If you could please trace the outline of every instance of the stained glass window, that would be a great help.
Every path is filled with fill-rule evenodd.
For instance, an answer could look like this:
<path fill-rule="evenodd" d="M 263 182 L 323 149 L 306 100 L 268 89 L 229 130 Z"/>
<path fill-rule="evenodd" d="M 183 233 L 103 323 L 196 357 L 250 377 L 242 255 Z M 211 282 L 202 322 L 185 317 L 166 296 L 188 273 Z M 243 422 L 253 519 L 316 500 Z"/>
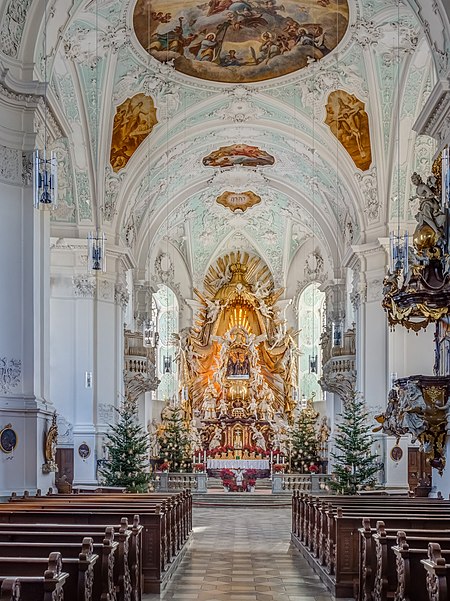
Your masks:
<path fill-rule="evenodd" d="M 311 283 L 302 292 L 299 299 L 298 315 L 300 332 L 299 335 L 299 346 L 301 353 L 299 363 L 299 386 L 300 398 L 304 395 L 307 399 L 311 397 L 313 392 L 315 393 L 315 400 L 322 400 L 323 396 L 322 390 L 318 382 L 321 376 L 321 356 L 320 337 L 322 329 L 325 297 L 325 293 L 321 292 L 319 288 L 320 284 L 316 283 Z"/>

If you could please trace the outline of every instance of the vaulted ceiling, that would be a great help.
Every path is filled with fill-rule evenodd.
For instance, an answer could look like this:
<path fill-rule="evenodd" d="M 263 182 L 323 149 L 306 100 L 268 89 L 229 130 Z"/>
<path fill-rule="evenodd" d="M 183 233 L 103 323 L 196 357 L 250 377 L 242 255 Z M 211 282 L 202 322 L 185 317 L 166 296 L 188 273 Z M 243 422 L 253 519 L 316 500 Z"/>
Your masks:
<path fill-rule="evenodd" d="M 260 21 L 289 26 L 288 17 L 299 20 L 299 9 L 309 11 L 303 16 L 328 27 L 328 48 L 318 52 L 320 32 L 316 30 L 312 54 L 297 45 L 278 55 L 256 57 L 253 65 L 208 66 L 207 61 L 179 59 L 162 51 L 181 14 L 193 32 L 200 12 L 209 15 L 206 23 L 220 23 L 219 0 L 200 6 L 189 0 L 170 4 L 173 14 L 167 25 L 159 22 L 162 42 L 149 53 L 143 48 L 135 32 L 133 17 L 140 9 L 145 17 L 146 3 L 134 0 L 49 0 L 45 14 L 38 0 L 6 0 L 0 2 L 2 63 L 16 79 L 49 79 L 48 99 L 61 131 L 54 144 L 60 160 L 59 206 L 52 223 L 53 234 L 64 237 L 82 236 L 98 220 L 116 245 L 128 245 L 136 263 L 143 269 L 152 251 L 163 240 L 182 255 L 195 283 L 200 281 L 212 261 L 222 252 L 240 247 L 260 254 L 274 274 L 286 273 L 292 260 L 306 239 L 317 238 L 336 270 L 351 243 L 364 242 L 386 234 L 389 219 L 411 219 L 409 177 L 413 170 L 426 174 L 434 154 L 433 140 L 412 133 L 412 127 L 438 76 L 447 69 L 445 54 L 450 45 L 438 21 L 446 18 L 443 12 L 425 16 L 441 37 L 434 37 L 434 55 L 421 22 L 429 0 L 398 3 L 394 0 L 290 0 L 278 8 L 276 2 L 250 2 L 252 15 L 260 24 L 246 27 L 245 14 L 234 9 L 239 3 L 227 3 L 229 37 L 242 57 L 253 41 L 257 52 L 262 43 Z M 137 148 L 121 164 L 111 164 L 111 143 L 118 130 L 120 109 L 139 95 L 150 97 L 156 111 Z M 205 165 L 203 159 L 215 150 L 237 144 L 252 146 L 275 157 L 273 164 L 218 166 Z M 243 212 L 233 212 L 215 201 L 225 191 L 256 194 L 262 201 Z M 347 120 L 340 140 L 333 134 L 333 121 Z M 151 19 L 166 4 L 154 0 Z M 365 139 L 365 149 L 357 138 L 355 122 Z M 348 14 L 348 27 L 341 19 Z M 333 30 L 335 18 L 339 34 Z"/>

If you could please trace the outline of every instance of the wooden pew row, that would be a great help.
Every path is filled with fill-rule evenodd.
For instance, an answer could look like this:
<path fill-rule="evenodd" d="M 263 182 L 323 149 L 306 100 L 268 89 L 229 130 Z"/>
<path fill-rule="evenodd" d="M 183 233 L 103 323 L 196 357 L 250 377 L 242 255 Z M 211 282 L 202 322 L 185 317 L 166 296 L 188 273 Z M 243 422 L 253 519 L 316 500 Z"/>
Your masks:
<path fill-rule="evenodd" d="M 327 523 L 330 514 L 337 512 L 337 506 L 333 504 L 332 497 L 314 498 L 310 496 L 294 495 L 293 500 L 293 515 L 292 532 L 318 557 L 320 553 L 324 554 L 327 550 L 325 546 L 326 539 Z M 378 509 L 382 509 L 390 507 L 398 508 L 398 499 L 391 498 L 381 501 L 377 498 L 339 497 L 337 502 L 342 510 L 357 508 L 372 508 L 376 514 Z M 450 511 L 450 502 L 444 502 L 438 501 L 439 505 L 436 505 L 434 500 L 420 499 L 418 503 L 409 503 L 405 505 L 403 501 L 414 501 L 402 497 L 402 507 L 408 506 L 419 507 L 424 506 L 443 509 L 447 507 Z M 324 563 L 323 556 L 320 563 Z"/>
<path fill-rule="evenodd" d="M 378 521 L 375 529 L 371 528 L 368 520 L 364 520 L 364 527 L 360 529 L 361 541 L 360 574 L 360 581 L 357 598 L 361 601 L 383 601 L 393 597 L 397 599 L 413 599 L 419 601 L 426 601 L 428 597 L 424 571 L 421 569 L 420 560 L 427 557 L 428 545 L 430 540 L 440 542 L 446 550 L 450 551 L 450 530 L 403 530 L 395 531 L 385 527 L 384 521 Z"/>
<path fill-rule="evenodd" d="M 399 532 L 402 538 L 407 535 L 423 546 L 425 542 L 436 539 L 450 539 L 450 529 L 446 530 L 438 529 L 415 530 L 411 529 L 400 531 L 394 528 L 386 528 L 383 521 L 377 521 L 375 529 L 368 518 L 363 518 L 363 526 L 359 529 L 360 543 L 360 555 L 359 582 L 357 598 L 360 601 L 372 601 L 376 577 L 378 581 L 377 588 L 382 589 L 381 579 L 385 578 L 386 569 L 384 562 L 391 552 L 392 547 L 400 541 Z"/>
<path fill-rule="evenodd" d="M 85 537 L 81 544 L 58 545 L 58 551 L 61 555 L 65 571 L 69 577 L 64 587 L 64 600 L 69 601 L 100 601 L 102 594 L 102 574 L 100 569 L 94 570 L 100 555 L 95 553 L 91 538 Z M 30 543 L 23 544 L 17 543 L 0 543 L 0 573 L 10 576 L 27 576 L 34 570 L 34 563 L 36 559 L 44 561 L 48 559 L 50 551 L 56 549 L 53 542 L 36 544 Z M 112 581 L 108 593 L 115 593 L 115 587 Z M 126 601 L 131 601 L 131 595 L 127 596 Z M 92 594 L 97 590 L 99 594 Z"/>
<path fill-rule="evenodd" d="M 90 582 L 94 600 L 116 598 L 120 601 L 130 601 L 140 598 L 140 584 L 139 579 L 133 578 L 130 568 L 130 555 L 128 551 L 129 546 L 130 533 L 119 532 L 115 542 L 113 528 L 107 528 L 106 534 L 94 537 L 97 541 L 90 537 L 84 537 L 82 554 L 86 555 L 86 541 L 91 541 L 90 555 L 96 553 L 95 557 L 101 559 L 88 571 L 86 576 L 82 574 L 78 577 L 78 582 L 86 580 Z M 0 540 L 0 556 L 15 557 L 19 558 L 24 556 L 37 557 L 48 557 L 49 550 L 56 549 L 61 553 L 66 570 L 71 574 L 69 583 L 72 587 L 76 581 L 68 568 L 74 563 L 75 555 L 83 560 L 81 567 L 85 571 L 85 557 L 78 556 L 80 533 L 60 532 L 56 534 L 52 532 L 21 532 L 17 529 L 13 532 L 2 533 Z M 84 591 L 83 586 L 78 586 L 79 591 Z"/>
<path fill-rule="evenodd" d="M 132 513 L 139 511 L 143 527 L 142 547 L 143 551 L 143 579 L 145 592 L 159 592 L 173 572 L 177 559 L 189 535 L 192 522 L 191 514 L 192 508 L 191 496 L 188 492 L 170 496 L 167 505 L 163 500 L 160 505 L 156 504 L 145 495 L 144 501 L 141 495 L 135 502 L 127 495 L 120 495 L 120 499 L 107 499 L 110 495 L 101 495 L 101 501 L 97 497 L 76 502 L 71 502 L 67 508 L 67 499 L 54 499 L 47 504 L 42 497 L 39 503 L 35 498 L 29 503 L 23 501 L 0 505 L 0 524 L 55 522 L 62 524 L 71 524 L 75 523 L 88 525 L 112 523 L 125 514 L 130 519 Z M 165 511 L 168 503 L 170 509 Z"/>
<path fill-rule="evenodd" d="M 447 557 L 443 556 L 441 548 L 438 543 L 430 542 L 428 546 L 428 558 L 421 560 L 421 562 L 426 571 L 426 578 L 428 593 L 428 597 L 429 601 L 447 601 L 450 597 L 450 563 Z"/>
<path fill-rule="evenodd" d="M 101 558 L 107 557 L 110 551 L 118 547 L 117 556 L 114 560 L 115 583 L 120 593 L 125 588 L 125 584 L 130 580 L 131 588 L 131 598 L 139 600 L 141 596 L 142 585 L 141 562 L 141 538 L 142 528 L 136 515 L 132 527 L 128 530 L 128 521 L 124 517 L 117 531 L 116 544 L 110 545 L 114 540 L 114 527 L 109 527 L 105 529 L 101 526 L 90 525 L 88 529 L 84 526 L 65 524 L 2 524 L 0 534 L 0 544 L 4 542 L 22 543 L 26 542 L 37 543 L 50 543 L 57 549 L 61 543 L 77 543 L 88 533 L 93 540 L 94 545 L 106 545 L 109 549 L 102 549 Z M 102 560 L 107 566 L 107 560 Z"/>
<path fill-rule="evenodd" d="M 359 497 L 343 496 L 335 497 L 325 496 L 319 497 L 296 492 L 293 496 L 292 503 L 292 530 L 302 541 L 307 542 L 310 537 L 312 532 L 316 530 L 320 521 L 319 513 L 321 508 L 329 504 L 343 508 L 350 507 L 372 506 L 374 508 L 379 507 L 398 506 L 399 503 L 403 507 L 414 506 L 412 507 L 430 506 L 430 503 L 441 508 L 448 507 L 450 510 L 450 501 L 444 501 L 439 499 L 396 497 L 392 496 L 380 497 Z"/>
<path fill-rule="evenodd" d="M 20 565 L 19 569 L 27 573 L 23 575 L 12 575 L 4 574 L 3 569 L 7 569 L 7 564 L 0 564 L 0 578 L 1 592 L 7 594 L 11 593 L 11 599 L 18 600 L 13 596 L 18 594 L 18 589 L 17 584 L 20 583 L 20 601 L 61 601 L 64 597 L 64 586 L 69 576 L 67 572 L 62 572 L 62 562 L 60 553 L 56 552 L 52 552 L 47 559 L 29 559 L 25 560 L 19 564 L 15 562 L 16 567 Z"/>
<path fill-rule="evenodd" d="M 351 596 L 358 582 L 360 550 L 358 532 L 362 518 L 375 519 L 382 517 L 394 528 L 401 529 L 410 528 L 419 529 L 434 528 L 428 525 L 433 519 L 441 524 L 441 520 L 446 521 L 450 530 L 448 506 L 440 501 L 436 504 L 430 500 L 426 503 L 410 504 L 406 507 L 399 506 L 399 501 L 391 498 L 387 504 L 385 498 L 382 504 L 366 497 L 358 498 L 358 503 L 337 497 L 327 497 L 327 504 L 321 502 L 325 498 L 319 499 L 316 506 L 319 510 L 320 519 L 315 520 L 313 528 L 310 521 L 305 525 L 304 520 L 298 520 L 298 514 L 294 516 L 292 540 L 331 591 L 336 597 Z M 344 501 L 344 509 L 332 504 Z"/>
<path fill-rule="evenodd" d="M 164 507 L 166 519 L 169 525 L 168 534 L 173 541 L 173 547 L 181 546 L 177 541 L 186 540 L 192 529 L 192 495 L 188 490 L 177 493 L 163 493 L 104 495 L 106 494 L 82 495 L 81 499 L 79 495 L 52 495 L 43 497 L 39 495 L 32 497 L 26 495 L 19 497 L 13 493 L 10 501 L 43 503 L 45 498 L 45 507 L 49 504 L 47 502 L 60 504 L 63 499 L 68 504 L 82 506 L 91 502 L 97 503 L 101 502 L 102 506 L 106 503 L 132 501 L 158 503 L 158 501 L 166 503 Z M 171 545 L 167 545 L 167 553 L 169 554 Z M 172 561 L 169 556 L 166 561 Z M 175 550 L 171 552 L 175 555 Z"/>
<path fill-rule="evenodd" d="M 90 509 L 109 512 L 114 510 L 122 512 L 131 511 L 139 511 L 140 515 L 155 513 L 159 515 L 160 524 L 158 537 L 153 539 L 153 543 L 160 542 L 160 570 L 165 571 L 181 550 L 187 538 L 187 521 L 183 520 L 181 516 L 183 512 L 179 509 L 178 499 L 174 497 L 167 502 L 162 501 L 160 505 L 156 505 L 152 502 L 133 503 L 128 500 L 119 502 L 114 500 L 102 501 L 100 506 L 97 499 L 82 501 L 78 500 L 68 503 L 64 500 L 52 499 L 51 503 L 42 500 L 38 503 L 36 499 L 33 503 L 8 504 L 8 507 L 13 507 L 19 511 L 26 509 L 33 509 L 58 511 L 62 508 L 66 509 L 68 504 L 74 511 L 82 511 Z M 143 568 L 145 572 L 145 556 L 144 554 Z M 0 513 L 3 508 L 0 504 Z M 144 527 L 144 536 L 146 531 Z"/>
<path fill-rule="evenodd" d="M 3 580 L 0 587 L 0 601 L 20 601 L 20 594 L 21 590 L 20 581 L 18 578 L 10 577 Z"/>

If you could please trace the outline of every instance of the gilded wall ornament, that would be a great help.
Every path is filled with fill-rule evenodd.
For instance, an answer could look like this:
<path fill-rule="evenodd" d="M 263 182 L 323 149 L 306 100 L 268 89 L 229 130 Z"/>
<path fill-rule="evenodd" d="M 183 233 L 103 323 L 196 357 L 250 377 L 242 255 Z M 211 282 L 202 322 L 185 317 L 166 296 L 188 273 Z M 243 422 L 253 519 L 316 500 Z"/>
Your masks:
<path fill-rule="evenodd" d="M 239 193 L 226 191 L 216 198 L 216 202 L 229 209 L 233 212 L 239 210 L 243 212 L 261 202 L 261 197 L 250 191 L 243 192 Z"/>

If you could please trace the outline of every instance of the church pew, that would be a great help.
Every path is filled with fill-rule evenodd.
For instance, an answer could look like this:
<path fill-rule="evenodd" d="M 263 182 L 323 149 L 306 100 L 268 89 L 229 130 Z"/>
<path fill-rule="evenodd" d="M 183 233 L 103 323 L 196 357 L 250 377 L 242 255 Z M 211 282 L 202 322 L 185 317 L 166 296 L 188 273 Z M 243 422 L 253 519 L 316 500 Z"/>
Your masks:
<path fill-rule="evenodd" d="M 99 557 L 94 551 L 94 546 L 91 538 L 85 537 L 81 543 L 59 543 L 57 547 L 62 559 L 65 571 L 69 576 L 64 588 L 64 596 L 67 601 L 100 601 L 102 590 L 102 575 L 100 569 L 95 570 L 95 566 Z M 28 572 L 23 573 L 21 565 L 24 559 L 39 559 L 46 560 L 50 552 L 56 548 L 54 542 L 42 543 L 18 543 L 0 543 L 0 573 L 17 576 L 26 576 Z M 92 596 L 92 590 L 98 590 L 98 595 Z M 125 598 L 124 601 L 131 601 L 131 595 Z"/>
<path fill-rule="evenodd" d="M 321 547 L 324 548 L 323 554 L 319 553 L 319 557 L 314 556 L 308 531 L 311 532 L 309 525 L 305 533 L 305 521 L 297 532 L 304 535 L 302 541 L 297 533 L 292 535 L 292 541 L 302 552 L 306 558 L 335 596 L 351 596 L 358 579 L 360 553 L 359 548 L 358 531 L 362 518 L 366 517 L 372 519 L 380 518 L 389 519 L 389 523 L 398 530 L 408 528 L 422 529 L 440 527 L 446 522 L 449 529 L 448 509 L 441 509 L 446 505 L 430 502 L 423 504 L 421 500 L 416 507 L 412 505 L 407 508 L 399 507 L 398 503 L 389 505 L 373 503 L 361 497 L 358 507 L 352 500 L 345 510 L 328 503 L 326 511 L 326 528 L 322 530 L 324 538 Z M 336 497 L 332 500 L 339 503 L 342 498 Z M 428 525 L 430 520 L 435 520 L 434 525 Z M 322 497 L 329 501 L 331 497 Z M 293 524 L 300 523 L 294 519 Z"/>
<path fill-rule="evenodd" d="M 20 596 L 21 589 L 20 580 L 14 577 L 10 577 L 4 579 L 1 584 L 0 589 L 0 601 L 20 601 L 21 597 Z"/>
<path fill-rule="evenodd" d="M 25 558 L 21 560 L 20 564 L 16 561 L 13 565 L 12 574 L 6 574 L 3 572 L 8 571 L 8 562 L 0 562 L 0 583 L 1 589 L 7 590 L 12 579 L 20 583 L 20 597 L 21 601 L 61 601 L 64 597 L 64 586 L 69 576 L 67 572 L 62 572 L 62 562 L 60 553 L 56 552 L 51 552 L 47 559 Z M 5 587 L 4 586 L 5 581 L 9 581 Z M 18 572 L 19 573 L 15 573 L 14 566 Z"/>
<path fill-rule="evenodd" d="M 426 571 L 426 578 L 428 597 L 428 601 L 447 601 L 450 597 L 450 563 L 447 557 L 444 557 L 439 544 L 431 541 L 428 546 L 428 558 L 420 560 Z"/>
<path fill-rule="evenodd" d="M 160 544 L 161 570 L 165 570 L 184 544 L 183 529 L 178 518 L 176 499 L 163 500 L 160 505 L 156 505 L 152 502 L 141 503 L 137 504 L 128 500 L 119 502 L 112 501 L 99 504 L 98 500 L 84 501 L 77 500 L 67 504 L 66 500 L 55 499 L 48 502 L 42 498 L 39 502 L 35 498 L 33 503 L 8 504 L 9 507 L 22 511 L 26 508 L 41 510 L 61 511 L 61 507 L 65 510 L 68 504 L 73 511 L 97 510 L 103 513 L 115 510 L 122 513 L 129 511 L 139 511 L 140 515 L 157 513 L 160 521 L 158 532 L 159 532 L 158 540 Z M 144 528 L 144 537 L 147 532 Z M 3 508 L 0 504 L 0 512 Z M 152 539 L 154 544 L 156 539 Z"/>
<path fill-rule="evenodd" d="M 132 519 L 133 513 L 136 509 L 140 511 L 140 518 L 143 526 L 142 537 L 142 561 L 143 583 L 144 592 L 159 592 L 165 585 L 172 574 L 177 564 L 177 558 L 169 564 L 165 562 L 162 542 L 165 538 L 163 529 L 164 503 L 160 506 L 147 505 L 142 507 L 132 503 L 128 505 L 122 504 L 110 507 L 99 506 L 95 504 L 84 508 L 72 507 L 68 508 L 55 505 L 42 508 L 35 504 L 19 503 L 0 504 L 0 525 L 6 523 L 52 523 L 71 524 L 75 523 L 89 525 L 93 524 L 104 525 L 118 521 L 124 515 Z"/>
<path fill-rule="evenodd" d="M 184 543 L 192 529 L 192 495 L 188 490 L 177 493 L 147 493 L 143 494 L 139 493 L 123 495 L 123 494 L 82 495 L 82 498 L 78 495 L 51 495 L 43 497 L 51 502 L 59 503 L 64 499 L 68 504 L 73 505 L 87 504 L 93 502 L 97 504 L 101 501 L 102 507 L 106 504 L 135 500 L 140 503 L 156 503 L 158 500 L 167 502 L 166 513 L 167 515 L 169 544 L 167 546 L 167 561 L 171 561 L 172 558 Z M 35 502 L 42 502 L 43 498 L 39 493 L 36 497 L 31 497 L 25 493 L 23 497 L 19 497 L 13 493 L 11 500 Z"/>
<path fill-rule="evenodd" d="M 57 548 L 60 543 L 77 542 L 88 534 L 96 545 L 102 545 L 105 539 L 114 539 L 114 528 L 110 527 L 105 530 L 103 526 L 90 525 L 89 527 L 76 525 L 63 524 L 16 524 L 1 524 L 0 537 L 0 542 L 14 542 L 21 543 L 29 541 L 37 543 L 51 541 Z M 141 537 L 142 527 L 136 518 L 131 528 L 128 527 L 128 522 L 125 517 L 117 530 L 116 540 L 119 546 L 119 558 L 115 562 L 116 574 L 120 577 L 124 574 L 129 573 L 131 580 L 131 592 L 133 599 L 140 599 L 142 585 L 141 562 Z M 126 551 L 125 544 L 128 539 L 128 567 L 120 567 L 124 563 L 120 558 Z M 124 527 L 130 535 L 125 539 L 121 531 Z"/>
<path fill-rule="evenodd" d="M 125 534 L 120 531 L 117 535 L 117 540 L 111 546 L 114 536 L 112 528 L 107 537 L 95 542 L 92 537 L 84 537 L 83 542 L 83 552 L 86 556 L 86 541 L 92 541 L 90 554 L 96 553 L 95 557 L 103 558 L 98 564 L 92 567 L 88 576 L 94 582 L 94 599 L 100 599 L 101 595 L 110 596 L 116 592 L 119 601 L 128 601 L 139 598 L 139 585 L 136 578 L 132 579 L 132 574 L 129 563 L 128 544 L 131 532 Z M 61 553 L 66 570 L 70 573 L 71 561 L 80 554 L 79 533 L 67 533 L 60 532 L 59 534 L 30 532 L 25 533 L 17 532 L 7 534 L 8 541 L 0 540 L 0 556 L 21 557 L 25 555 L 29 556 L 44 557 L 48 556 L 49 550 L 56 549 Z M 74 578 L 72 573 L 68 583 L 73 584 Z M 83 575 L 79 576 L 86 579 Z M 1 538 L 5 538 L 4 534 Z"/>
<path fill-rule="evenodd" d="M 431 539 L 422 537 L 413 538 L 408 533 L 408 537 L 404 532 L 399 531 L 398 536 L 397 545 L 393 546 L 392 550 L 395 555 L 395 560 L 389 557 L 389 562 L 395 563 L 396 569 L 397 586 L 395 592 L 395 598 L 402 599 L 409 601 L 429 601 L 429 586 L 427 582 L 427 572 L 422 569 L 422 561 L 427 560 L 428 556 L 428 546 Z M 450 538 L 441 537 L 437 538 L 432 537 L 433 544 L 439 544 L 441 551 L 441 557 L 445 564 L 450 562 Z M 387 601 L 387 594 L 382 594 L 374 601 Z"/>
<path fill-rule="evenodd" d="M 370 598 L 366 591 L 373 589 L 372 600 L 377 601 L 384 601 L 392 597 L 403 599 L 407 591 L 410 599 L 410 592 L 414 591 L 413 599 L 419 601 L 419 592 L 421 593 L 420 599 L 426 600 L 426 593 L 425 578 L 418 559 L 426 558 L 428 543 L 431 539 L 439 542 L 446 548 L 450 548 L 450 536 L 446 536 L 441 530 L 415 530 L 399 531 L 392 533 L 387 532 L 383 521 L 379 521 L 373 535 L 372 556 L 366 557 L 373 567 L 374 578 L 373 583 L 363 582 L 364 599 Z M 408 536 L 408 543 L 405 541 Z"/>

